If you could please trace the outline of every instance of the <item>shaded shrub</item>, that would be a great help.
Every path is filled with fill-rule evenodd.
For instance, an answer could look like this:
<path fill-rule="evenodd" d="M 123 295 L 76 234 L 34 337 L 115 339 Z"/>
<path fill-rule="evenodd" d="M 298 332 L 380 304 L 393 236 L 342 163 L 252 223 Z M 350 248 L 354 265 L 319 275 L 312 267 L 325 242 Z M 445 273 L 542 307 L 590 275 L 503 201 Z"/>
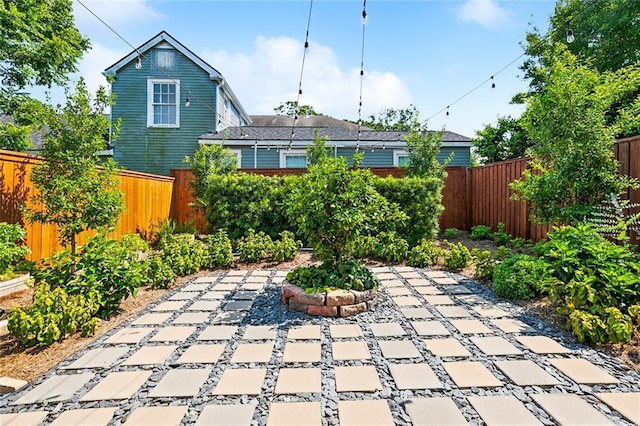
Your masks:
<path fill-rule="evenodd" d="M 196 273 L 208 263 L 206 246 L 202 241 L 198 240 L 191 234 L 172 234 L 162 240 L 159 247 L 162 251 L 162 259 L 165 264 L 169 266 L 174 273 L 178 276 L 184 276 Z"/>
<path fill-rule="evenodd" d="M 485 240 L 492 239 L 492 232 L 490 226 L 480 225 L 476 225 L 471 228 L 470 238 L 474 240 Z"/>
<path fill-rule="evenodd" d="M 444 264 L 448 269 L 455 270 L 462 269 L 470 265 L 472 260 L 471 254 L 468 248 L 460 242 L 454 244 L 450 243 L 445 245 L 448 250 L 444 252 Z"/>
<path fill-rule="evenodd" d="M 146 282 L 154 289 L 165 289 L 174 285 L 177 277 L 171 266 L 164 261 L 163 253 L 157 253 L 148 258 L 147 264 L 147 277 Z"/>
<path fill-rule="evenodd" d="M 248 235 L 238 240 L 237 245 L 237 249 L 240 261 L 243 262 L 253 263 L 270 258 L 274 249 L 274 244 L 270 236 L 262 231 L 256 232 L 252 229 L 248 229 Z"/>
<path fill-rule="evenodd" d="M 489 279 L 493 277 L 494 270 L 497 264 L 497 261 L 489 250 L 472 249 L 471 252 L 472 259 L 472 263 L 475 264 L 475 277 L 484 280 Z"/>
<path fill-rule="evenodd" d="M 206 243 L 208 256 L 207 261 L 207 265 L 216 268 L 227 268 L 233 266 L 233 250 L 231 241 L 224 229 L 220 229 L 213 234 L 209 234 L 204 237 L 204 242 Z"/>
<path fill-rule="evenodd" d="M 280 233 L 280 239 L 273 243 L 273 248 L 272 259 L 277 262 L 280 262 L 292 260 L 297 256 L 299 250 L 302 246 L 301 241 L 295 239 L 295 235 L 289 231 L 284 231 Z"/>
<path fill-rule="evenodd" d="M 334 289 L 355 290 L 361 291 L 366 290 L 375 289 L 379 284 L 377 277 L 360 262 L 353 260 L 348 260 L 334 264 L 329 261 L 325 261 L 319 266 L 314 265 L 307 267 L 298 267 L 289 272 L 286 277 L 287 281 L 302 288 L 307 292 L 320 292 Z"/>
<path fill-rule="evenodd" d="M 376 257 L 384 261 L 394 263 L 401 263 L 406 259 L 409 246 L 406 240 L 398 235 L 394 232 L 381 232 L 377 239 L 377 244 L 375 250 Z"/>
<path fill-rule="evenodd" d="M 542 292 L 545 283 L 550 277 L 549 265 L 544 260 L 527 255 L 522 254 L 509 257 L 497 265 L 493 273 L 493 288 L 498 295 L 510 299 L 530 299 L 537 296 Z"/>
<path fill-rule="evenodd" d="M 419 244 L 412 248 L 409 254 L 408 261 L 407 263 L 411 266 L 418 267 L 428 267 L 437 264 L 439 258 L 443 253 L 442 248 L 438 246 L 434 240 L 422 239 Z"/>
<path fill-rule="evenodd" d="M 30 252 L 29 248 L 20 244 L 26 239 L 26 231 L 18 224 L 9 224 L 5 222 L 0 222 L 0 276 L 12 271 L 14 265 Z"/>

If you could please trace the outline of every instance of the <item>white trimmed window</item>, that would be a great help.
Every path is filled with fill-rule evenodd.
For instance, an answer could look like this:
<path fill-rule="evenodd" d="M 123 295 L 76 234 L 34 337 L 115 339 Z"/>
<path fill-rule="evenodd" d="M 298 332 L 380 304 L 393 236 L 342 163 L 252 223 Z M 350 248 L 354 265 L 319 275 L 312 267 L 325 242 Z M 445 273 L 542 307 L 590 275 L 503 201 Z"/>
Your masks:
<path fill-rule="evenodd" d="M 231 149 L 232 154 L 236 157 L 237 163 L 237 168 L 242 168 L 241 161 L 242 163 L 242 153 L 241 149 Z"/>
<path fill-rule="evenodd" d="M 394 166 L 399 167 L 403 166 L 411 164 L 410 163 L 410 159 L 409 155 L 407 151 L 394 150 L 393 153 L 393 162 Z"/>
<path fill-rule="evenodd" d="M 180 127 L 179 112 L 180 99 L 179 80 L 158 79 L 148 80 L 148 118 L 147 123 L 148 127 L 161 127 L 176 128 Z"/>
<path fill-rule="evenodd" d="M 307 157 L 306 150 L 280 150 L 280 168 L 307 168 Z"/>

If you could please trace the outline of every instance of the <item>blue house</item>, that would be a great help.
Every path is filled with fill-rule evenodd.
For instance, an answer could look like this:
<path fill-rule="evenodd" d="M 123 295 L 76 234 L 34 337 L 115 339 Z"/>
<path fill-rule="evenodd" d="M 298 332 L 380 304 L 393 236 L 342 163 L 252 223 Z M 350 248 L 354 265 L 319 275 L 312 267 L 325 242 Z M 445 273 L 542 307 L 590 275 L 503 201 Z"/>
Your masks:
<path fill-rule="evenodd" d="M 185 156 L 192 155 L 198 146 L 198 139 L 205 132 L 217 132 L 230 126 L 243 126 L 250 123 L 250 118 L 221 74 L 170 35 L 163 31 L 105 70 L 103 74 L 111 81 L 111 91 L 117 97 L 111 111 L 112 121 L 121 120 L 120 134 L 114 145 L 113 156 L 119 165 L 131 170 L 168 175 L 171 168 L 188 168 L 183 162 Z"/>
<path fill-rule="evenodd" d="M 200 136 L 199 142 L 203 144 L 220 144 L 230 148 L 238 160 L 238 168 L 294 168 L 307 167 L 306 147 L 313 144 L 316 130 L 320 137 L 328 137 L 327 147 L 331 148 L 335 156 L 343 156 L 348 158 L 351 165 L 354 153 L 358 150 L 364 153 L 363 167 L 391 167 L 404 165 L 408 160 L 407 145 L 405 139 L 407 132 L 373 130 L 350 122 L 322 115 L 299 118 L 295 124 L 291 116 L 277 115 L 254 115 L 250 125 L 230 127 L 218 132 L 209 132 Z M 470 166 L 470 151 L 472 144 L 470 138 L 445 130 L 442 145 L 438 158 L 441 162 L 453 154 L 452 159 L 449 165 Z"/>

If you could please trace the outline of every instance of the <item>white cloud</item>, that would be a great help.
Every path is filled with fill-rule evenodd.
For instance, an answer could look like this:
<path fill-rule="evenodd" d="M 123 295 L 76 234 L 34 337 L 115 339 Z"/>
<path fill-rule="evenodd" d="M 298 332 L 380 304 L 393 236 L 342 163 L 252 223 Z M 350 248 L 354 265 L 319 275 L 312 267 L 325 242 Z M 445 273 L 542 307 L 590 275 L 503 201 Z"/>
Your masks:
<path fill-rule="evenodd" d="M 510 17 L 508 11 L 500 7 L 496 0 L 468 0 L 458 8 L 458 15 L 464 22 L 473 22 L 478 23 L 489 29 L 498 29 L 506 25 L 510 25 Z"/>
<path fill-rule="evenodd" d="M 119 60 L 126 55 L 128 51 L 115 50 L 93 42 L 91 50 L 86 53 L 78 64 L 78 70 L 80 75 L 84 77 L 88 89 L 91 93 L 95 93 L 99 86 L 108 86 L 106 79 L 102 74 L 105 69 Z"/>
<path fill-rule="evenodd" d="M 248 54 L 228 52 L 224 50 L 202 52 L 202 58 L 221 72 L 249 114 L 274 114 L 273 108 L 284 102 L 296 99 L 300 77 L 303 52 L 303 43 L 297 40 L 285 37 L 276 37 L 268 38 L 260 36 L 256 38 L 254 51 Z M 357 119 L 360 91 L 360 68 L 340 69 L 335 52 L 331 48 L 311 42 L 305 62 L 300 103 L 313 106 L 316 111 L 338 118 Z M 365 76 L 363 82 L 363 117 L 380 112 L 383 108 L 404 108 L 413 102 L 406 84 L 397 76 L 390 72 L 365 69 Z"/>
<path fill-rule="evenodd" d="M 96 15 L 116 30 L 135 25 L 163 20 L 165 16 L 151 7 L 146 0 L 84 0 L 82 3 Z M 82 32 L 94 32 L 97 28 L 102 29 L 103 25 L 87 9 L 77 2 L 73 1 L 73 9 L 76 25 Z"/>

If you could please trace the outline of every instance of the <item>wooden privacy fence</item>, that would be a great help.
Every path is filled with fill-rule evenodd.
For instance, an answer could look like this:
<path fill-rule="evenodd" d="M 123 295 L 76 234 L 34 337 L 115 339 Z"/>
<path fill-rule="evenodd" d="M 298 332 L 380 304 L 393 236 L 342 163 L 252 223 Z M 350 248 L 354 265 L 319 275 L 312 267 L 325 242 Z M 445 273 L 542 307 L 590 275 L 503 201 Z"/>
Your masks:
<path fill-rule="evenodd" d="M 42 158 L 31 155 L 9 151 L 0 150 L 0 222 L 21 223 L 27 231 L 27 246 L 32 250 L 29 259 L 36 260 L 50 256 L 62 248 L 59 243 L 55 226 L 50 225 L 44 226 L 38 223 L 30 224 L 23 219 L 19 207 L 28 202 L 34 191 L 31 176 L 33 166 L 42 162 Z M 174 178 L 127 171 L 121 171 L 118 175 L 118 189 L 122 192 L 125 208 L 111 236 L 117 238 L 127 233 L 148 231 L 151 227 L 169 218 Z M 92 233 L 86 232 L 80 235 L 79 244 L 83 244 Z"/>

